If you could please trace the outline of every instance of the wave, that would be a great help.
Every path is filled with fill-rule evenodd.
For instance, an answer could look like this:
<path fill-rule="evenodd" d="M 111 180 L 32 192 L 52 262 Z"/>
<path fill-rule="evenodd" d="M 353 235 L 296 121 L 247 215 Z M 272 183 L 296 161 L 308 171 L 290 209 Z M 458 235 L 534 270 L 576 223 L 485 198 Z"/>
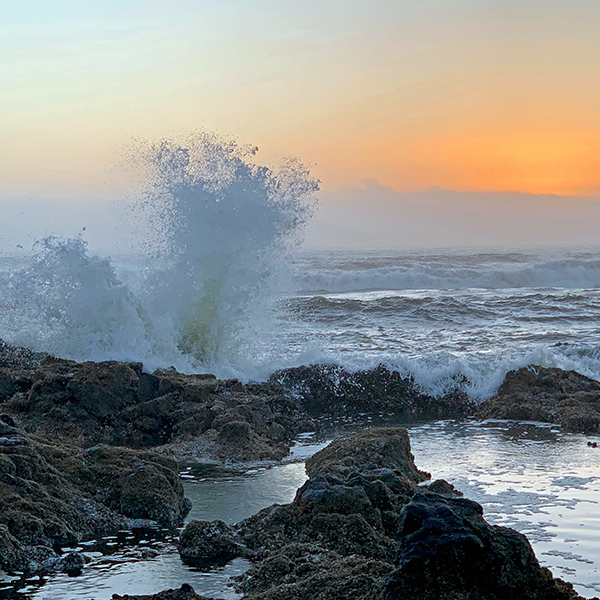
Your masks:
<path fill-rule="evenodd" d="M 246 360 L 258 331 L 264 335 L 272 320 L 269 313 L 277 293 L 278 274 L 284 270 L 288 253 L 311 213 L 317 182 L 300 162 L 290 158 L 272 170 L 255 162 L 256 148 L 241 146 L 237 142 L 201 132 L 180 143 L 170 140 L 140 144 L 135 157 L 146 172 L 146 184 L 139 208 L 152 224 L 152 233 L 146 241 L 148 258 L 135 283 L 120 280 L 110 259 L 91 255 L 83 238 L 63 240 L 51 237 L 39 242 L 30 264 L 0 274 L 0 339 L 75 360 L 96 360 L 113 359 L 143 361 L 150 367 L 174 365 L 181 370 L 211 369 Z"/>
<path fill-rule="evenodd" d="M 404 266 L 389 266 L 360 269 L 329 268 L 325 267 L 296 272 L 297 287 L 301 293 L 340 293 L 362 291 L 395 290 L 427 290 L 498 289 L 539 288 L 591 289 L 600 287 L 600 259 L 563 259 L 518 266 L 502 265 L 488 266 L 484 269 L 473 267 L 452 267 L 452 257 L 448 256 L 446 266 L 432 266 L 425 264 L 416 264 Z"/>
<path fill-rule="evenodd" d="M 283 369 L 301 364 L 307 365 L 330 364 L 339 366 L 350 372 L 373 370 L 382 365 L 391 371 L 397 371 L 404 377 L 411 377 L 420 391 L 439 398 L 458 388 L 463 390 L 474 400 L 481 401 L 491 398 L 497 391 L 509 371 L 527 367 L 541 366 L 572 370 L 591 378 L 600 381 L 600 344 L 562 344 L 550 346 L 539 345 L 533 349 L 526 351 L 515 348 L 484 352 L 473 352 L 458 354 L 446 351 L 431 352 L 418 357 L 397 353 L 382 353 L 376 356 L 370 356 L 353 353 L 344 355 L 324 351 L 314 344 L 304 349 L 301 362 L 280 360 L 274 370 Z M 268 376 L 272 371 L 262 374 Z"/>

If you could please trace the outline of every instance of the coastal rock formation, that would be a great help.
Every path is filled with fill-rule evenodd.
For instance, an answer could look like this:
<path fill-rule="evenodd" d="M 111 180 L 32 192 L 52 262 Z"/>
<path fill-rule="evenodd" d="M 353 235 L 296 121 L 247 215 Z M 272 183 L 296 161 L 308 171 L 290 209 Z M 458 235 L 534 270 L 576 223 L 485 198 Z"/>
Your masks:
<path fill-rule="evenodd" d="M 473 412 L 473 405 L 462 392 L 456 392 L 440 399 L 420 393 L 412 381 L 383 367 L 363 372 L 351 373 L 333 365 L 316 365 L 277 372 L 267 382 L 244 385 L 235 379 L 221 381 L 208 374 L 185 375 L 168 368 L 146 374 L 141 363 L 125 363 L 116 361 L 79 363 L 4 345 L 0 346 L 0 404 L 4 413 L 12 416 L 29 433 L 85 447 L 100 443 L 133 448 L 154 448 L 184 463 L 212 461 L 277 461 L 288 454 L 290 441 L 300 432 L 317 428 L 316 418 L 368 414 L 404 421 L 461 417 Z"/>
<path fill-rule="evenodd" d="M 316 589 L 321 599 L 328 600 L 349 597 L 359 600 L 438 600 L 445 597 L 460 600 L 570 600 L 578 597 L 571 585 L 554 579 L 549 571 L 540 567 L 526 538 L 513 530 L 489 525 L 483 518 L 481 506 L 461 497 L 451 485 L 441 480 L 426 486 L 429 476 L 415 468 L 406 430 L 402 428 L 371 428 L 336 441 L 308 461 L 307 468 L 310 478 L 298 491 L 294 501 L 287 505 L 273 505 L 230 529 L 216 521 L 214 536 L 201 535 L 200 546 L 204 555 L 218 554 L 223 542 L 238 553 L 242 547 L 252 552 L 254 563 L 248 572 L 238 578 L 238 588 L 247 600 L 300 600 L 314 598 Z M 211 526 L 205 522 L 191 522 L 181 539 L 192 537 L 194 528 L 204 532 Z"/>
<path fill-rule="evenodd" d="M 40 574 L 58 569 L 73 573 L 81 569 L 80 559 L 60 555 L 60 547 L 115 532 L 124 527 L 157 525 L 172 527 L 181 524 L 191 505 L 183 495 L 183 489 L 173 462 L 151 452 L 104 446 L 83 449 L 74 445 L 58 444 L 26 433 L 17 427 L 10 416 L 0 415 L 0 569 Z"/>
<path fill-rule="evenodd" d="M 429 493 L 417 493 L 402 511 L 397 536 L 399 550 L 394 561 L 396 568 L 384 584 L 382 596 L 385 600 L 436 600 L 440 598 L 450 598 L 476 600 L 566 600 L 577 596 L 571 586 L 553 578 L 549 570 L 541 568 L 525 536 L 505 527 L 491 526 L 483 519 L 481 505 L 463 498 L 451 498 Z"/>
<path fill-rule="evenodd" d="M 600 433 L 600 383 L 573 371 L 566 371 L 555 368 L 533 366 L 508 372 L 495 397 L 483 403 L 477 412 L 480 418 L 489 418 L 539 421 L 559 424 L 567 431 L 589 434 Z"/>
<path fill-rule="evenodd" d="M 300 430 L 310 428 L 311 420 L 293 401 L 281 396 L 251 394 L 238 380 L 217 381 L 213 375 L 184 375 L 171 370 L 160 370 L 152 374 L 144 373 L 140 363 L 122 363 L 114 361 L 98 363 L 81 363 L 41 356 L 34 361 L 4 367 L 0 361 L 0 400 L 3 412 L 18 420 L 26 431 L 33 434 L 58 439 L 84 447 L 99 443 L 136 448 L 161 448 L 166 453 L 183 461 L 208 460 L 231 460 L 246 461 L 279 460 L 289 453 L 288 443 Z"/>
<path fill-rule="evenodd" d="M 578 598 L 571 585 L 552 578 L 549 571 L 540 567 L 526 538 L 513 530 L 488 525 L 483 518 L 481 505 L 458 497 L 451 485 L 440 481 L 424 487 L 427 476 L 414 466 L 406 431 L 401 428 L 372 428 L 334 443 L 314 456 L 306 466 L 311 477 L 289 505 L 269 507 L 239 525 L 238 536 L 262 558 L 238 582 L 247 600 L 292 600 L 308 598 L 318 589 L 320 599 L 350 597 L 362 600 L 438 600 L 443 597 L 458 600 L 523 600 L 527 599 L 562 600 Z M 440 495 L 431 489 L 447 492 Z"/>
<path fill-rule="evenodd" d="M 381 365 L 376 368 L 362 371 L 350 372 L 336 365 L 312 365 L 292 368 L 275 372 L 264 387 L 269 387 L 276 392 L 294 397 L 309 414 L 317 416 L 332 415 L 342 416 L 379 413 L 398 422 L 405 423 L 423 420 L 433 420 L 464 417 L 472 414 L 474 406 L 465 393 L 458 389 L 445 396 L 438 398 L 422 393 L 411 379 Z"/>
<path fill-rule="evenodd" d="M 311 477 L 328 474 L 345 475 L 351 472 L 365 468 L 394 470 L 413 483 L 420 483 L 429 479 L 430 475 L 417 469 L 414 463 L 414 457 L 411 452 L 408 432 L 402 428 L 382 428 L 365 429 L 349 437 L 343 437 L 335 440 L 325 448 L 308 459 L 306 463 L 306 472 Z"/>

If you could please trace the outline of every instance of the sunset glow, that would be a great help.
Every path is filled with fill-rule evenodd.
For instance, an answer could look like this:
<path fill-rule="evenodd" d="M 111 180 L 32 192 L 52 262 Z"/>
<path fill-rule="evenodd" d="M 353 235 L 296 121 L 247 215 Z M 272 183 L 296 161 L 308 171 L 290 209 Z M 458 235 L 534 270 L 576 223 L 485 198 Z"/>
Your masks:
<path fill-rule="evenodd" d="M 598 69 L 600 4 L 582 0 L 567 5 L 559 1 L 493 4 L 474 0 L 407 2 L 308 2 L 301 9 L 289 3 L 260 2 L 249 4 L 231 0 L 220 4 L 112 1 L 90 7 L 61 1 L 53 12 L 41 1 L 11 8 L 0 25 L 3 57 L 0 72 L 4 83 L 0 104 L 0 178 L 3 194 L 62 193 L 115 194 L 120 176 L 114 168 L 123 146 L 136 137 L 153 139 L 198 129 L 221 131 L 258 146 L 266 157 L 298 155 L 311 164 L 326 190 L 372 178 L 400 190 L 423 190 L 433 186 L 467 191 L 507 191 L 566 195 L 595 195 L 600 188 L 600 73 Z"/>

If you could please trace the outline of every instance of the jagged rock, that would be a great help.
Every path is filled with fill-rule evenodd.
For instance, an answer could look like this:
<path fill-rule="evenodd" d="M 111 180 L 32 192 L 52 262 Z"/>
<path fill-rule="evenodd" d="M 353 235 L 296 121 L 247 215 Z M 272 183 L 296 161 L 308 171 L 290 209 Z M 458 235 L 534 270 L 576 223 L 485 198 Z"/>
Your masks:
<path fill-rule="evenodd" d="M 227 562 L 232 559 L 241 556 L 248 556 L 251 552 L 239 542 L 231 528 L 221 521 L 196 521 L 189 523 L 181 534 L 178 547 L 181 558 L 187 562 L 206 564 Z"/>
<path fill-rule="evenodd" d="M 313 456 L 307 463 L 308 481 L 299 489 L 293 502 L 283 506 L 277 505 L 267 508 L 241 523 L 239 527 L 239 536 L 247 546 L 258 552 L 268 552 L 291 543 L 317 543 L 322 547 L 344 555 L 357 554 L 376 559 L 389 560 L 393 553 L 395 533 L 401 508 L 418 489 L 418 482 L 425 480 L 427 475 L 417 470 L 413 463 L 407 433 L 404 428 L 370 428 L 351 436 L 334 441 L 331 445 Z"/>
<path fill-rule="evenodd" d="M 372 428 L 338 441 L 316 455 L 308 467 L 310 478 L 290 505 L 270 507 L 238 525 L 238 535 L 260 558 L 248 572 L 238 578 L 239 588 L 248 600 L 306 600 L 318 597 L 323 599 L 354 598 L 362 600 L 536 600 L 570 600 L 578 597 L 569 584 L 553 578 L 550 572 L 539 565 L 526 538 L 513 530 L 488 525 L 483 519 L 481 505 L 457 497 L 458 492 L 448 482 L 438 480 L 425 487 L 418 485 L 427 477 L 414 466 L 406 431 L 401 428 Z"/>
<path fill-rule="evenodd" d="M 100 443 L 137 448 L 164 447 L 164 452 L 184 460 L 195 454 L 199 460 L 235 460 L 240 461 L 279 460 L 289 453 L 289 441 L 301 430 L 310 428 L 312 421 L 289 399 L 263 390 L 259 395 L 252 393 L 237 380 L 217 381 L 213 375 L 184 375 L 172 370 L 160 370 L 152 374 L 144 373 L 142 363 L 122 363 L 114 361 L 78 363 L 41 355 L 35 360 L 0 363 L 0 397 L 4 413 L 16 419 L 28 433 L 59 439 L 85 447 Z M 195 443 L 195 452 L 190 450 Z"/>
<path fill-rule="evenodd" d="M 550 572 L 540 566 L 526 537 L 511 529 L 487 524 L 483 518 L 481 505 L 466 499 L 445 497 L 429 493 L 418 493 L 402 511 L 398 531 L 399 549 L 395 562 L 397 568 L 384 585 L 383 600 L 436 600 L 443 598 L 458 600 L 567 600 L 578 597 L 571 586 L 553 578 Z"/>
<path fill-rule="evenodd" d="M 440 495 L 455 496 L 461 497 L 464 494 L 458 490 L 451 484 L 444 480 L 436 480 L 422 487 L 423 490 L 438 494 Z"/>
<path fill-rule="evenodd" d="M 303 599 L 336 600 L 344 599 L 361 600 L 375 600 L 375 583 L 381 581 L 394 569 L 389 563 L 357 556 L 343 556 L 314 544 L 291 544 L 267 556 L 265 560 L 255 565 L 241 578 L 239 588 L 246 600 L 299 600 Z"/>
<path fill-rule="evenodd" d="M 404 377 L 396 371 L 391 371 L 382 365 L 370 370 L 350 372 L 336 365 L 312 365 L 287 369 L 275 372 L 266 384 L 273 389 L 291 396 L 310 414 L 321 416 L 328 415 L 352 415 L 381 413 L 393 418 L 397 422 L 410 422 L 420 420 L 432 420 L 464 417 L 473 413 L 474 403 L 458 388 L 440 399 L 422 393 L 410 378 Z"/>
<path fill-rule="evenodd" d="M 560 369 L 534 366 L 508 372 L 495 397 L 483 403 L 477 412 L 480 418 L 488 418 L 541 421 L 560 424 L 565 430 L 589 434 L 600 433 L 600 383 L 573 371 L 564 371 Z"/>
<path fill-rule="evenodd" d="M 399 471 L 410 481 L 417 483 L 424 481 L 430 478 L 429 474 L 419 471 L 414 464 L 414 458 L 410 451 L 410 444 L 408 433 L 404 428 L 392 427 L 388 428 L 367 428 L 358 433 L 351 436 L 336 439 L 328 446 L 310 458 L 306 463 L 307 474 L 311 477 L 319 474 L 330 473 L 346 474 L 359 468 L 390 468 Z"/>
<path fill-rule="evenodd" d="M 54 443 L 32 437 L 0 420 L 3 434 L 0 439 L 0 568 L 10 571 L 45 572 L 61 568 L 56 551 L 63 546 L 115 532 L 127 525 L 126 516 L 172 527 L 180 524 L 189 508 L 173 462 L 150 452 L 113 447 L 96 447 L 86 451 L 76 446 Z"/>

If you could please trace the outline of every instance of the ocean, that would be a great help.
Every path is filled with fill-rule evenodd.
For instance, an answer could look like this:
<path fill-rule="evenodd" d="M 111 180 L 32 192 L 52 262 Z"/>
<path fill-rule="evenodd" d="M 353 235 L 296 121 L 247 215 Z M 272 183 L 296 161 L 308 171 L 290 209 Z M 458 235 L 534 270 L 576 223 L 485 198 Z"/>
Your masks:
<path fill-rule="evenodd" d="M 588 249 L 494 251 L 485 249 L 298 251 L 278 255 L 267 280 L 259 273 L 233 267 L 218 280 L 172 288 L 184 275 L 171 273 L 153 256 L 122 256 L 110 259 L 92 254 L 81 239 L 68 240 L 46 240 L 35 256 L 4 256 L 0 263 L 0 339 L 79 360 L 117 359 L 143 361 L 149 369 L 173 365 L 183 371 L 210 371 L 221 377 L 235 376 L 243 380 L 263 379 L 279 368 L 322 362 L 341 364 L 351 370 L 371 368 L 381 363 L 412 377 L 424 391 L 439 395 L 458 385 L 478 400 L 492 396 L 508 370 L 534 364 L 571 369 L 600 380 L 600 250 Z M 201 301 L 190 299 L 196 287 Z"/>

